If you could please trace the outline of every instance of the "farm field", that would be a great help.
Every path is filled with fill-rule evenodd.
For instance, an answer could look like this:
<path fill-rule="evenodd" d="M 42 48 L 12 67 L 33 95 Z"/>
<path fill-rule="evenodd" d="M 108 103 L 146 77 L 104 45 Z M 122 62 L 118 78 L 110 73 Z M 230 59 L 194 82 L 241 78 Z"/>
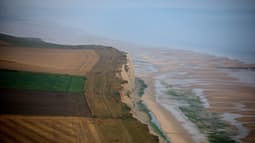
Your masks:
<path fill-rule="evenodd" d="M 99 59 L 99 57 L 94 50 L 86 49 L 80 49 L 78 48 L 74 49 L 66 47 L 64 48 L 42 48 L 24 47 L 4 46 L 0 46 L 0 67 L 3 69 L 7 69 L 25 71 L 40 72 L 53 73 L 64 74 L 75 75 L 79 75 L 83 76 L 90 71 Z"/>
<path fill-rule="evenodd" d="M 0 133 L 1 141 L 8 143 L 16 142 L 25 143 L 38 142 L 53 143 L 51 142 L 61 143 L 65 142 L 72 143 L 109 143 L 116 142 L 127 143 L 132 142 L 136 143 L 145 142 L 153 142 L 150 138 L 145 138 L 149 136 L 148 132 L 144 135 L 140 135 L 145 131 L 146 127 L 134 120 L 110 119 L 98 119 L 75 117 L 65 117 L 61 116 L 57 117 L 47 116 L 35 116 L 31 117 L 23 116 L 0 116 L 0 126 L 1 124 Z M 153 141 L 157 143 L 157 140 Z"/>
<path fill-rule="evenodd" d="M 0 91 L 1 95 L 0 108 L 0 114 L 7 114 L 30 115 L 53 115 L 76 116 L 91 116 L 90 111 L 87 103 L 83 95 L 85 83 L 85 77 L 77 76 L 62 75 L 58 74 L 38 73 L 27 72 L 6 70 L 0 70 Z"/>
<path fill-rule="evenodd" d="M 57 74 L 39 73 L 26 72 L 7 70 L 0 70 L 0 88 L 11 88 L 18 89 L 31 90 L 48 91 L 77 93 L 81 93 L 84 91 L 85 81 L 86 78 L 81 76 L 73 76 Z"/>
<path fill-rule="evenodd" d="M 121 71 L 122 64 L 126 64 L 127 57 L 125 53 L 121 52 L 114 48 L 101 46 L 66 46 L 46 43 L 37 39 L 26 39 L 0 35 L 0 95 L 0 102 L 1 106 L 0 115 L 0 142 L 7 143 L 23 142 L 26 143 L 32 142 L 89 143 L 110 143 L 114 142 L 127 143 L 154 143 L 158 142 L 158 138 L 150 134 L 147 126 L 134 119 L 130 113 L 130 109 L 122 102 L 119 91 L 122 87 L 123 80 L 115 75 Z"/>
<path fill-rule="evenodd" d="M 0 89 L 1 96 L 0 105 L 0 115 L 6 114 L 19 115 L 41 115 L 64 116 L 77 116 L 90 117 L 91 115 L 88 105 L 83 95 L 79 93 L 52 92 L 44 91 L 21 90 L 9 89 Z"/>

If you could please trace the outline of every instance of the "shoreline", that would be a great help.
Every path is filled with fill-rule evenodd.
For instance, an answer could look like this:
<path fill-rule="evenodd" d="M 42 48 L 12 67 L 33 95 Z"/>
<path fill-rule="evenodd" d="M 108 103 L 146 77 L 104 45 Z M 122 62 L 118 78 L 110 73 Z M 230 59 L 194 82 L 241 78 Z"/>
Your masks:
<path fill-rule="evenodd" d="M 207 54 L 198 53 L 193 51 L 173 50 L 165 50 L 151 49 L 142 54 L 137 54 L 139 50 L 134 53 L 134 58 L 136 70 L 136 76 L 144 80 L 148 87 L 145 91 L 142 101 L 147 105 L 149 110 L 154 114 L 163 130 L 173 143 L 197 143 L 205 140 L 196 136 L 200 134 L 193 133 L 192 129 L 185 128 L 184 120 L 177 120 L 179 119 L 175 114 L 170 112 L 161 102 L 163 101 L 163 104 L 168 103 L 167 96 L 161 96 L 155 86 L 155 82 L 159 76 L 170 85 L 179 89 L 189 90 L 200 99 L 205 108 L 209 112 L 213 112 L 221 115 L 224 113 L 242 114 L 241 119 L 248 117 L 254 112 L 250 109 L 254 106 L 245 100 L 250 99 L 254 99 L 251 93 L 255 90 L 252 82 L 248 82 L 247 78 L 248 74 L 244 77 L 241 76 L 247 68 L 245 67 L 252 67 L 255 65 L 245 63 L 235 59 L 230 59 L 227 57 L 220 57 Z M 254 130 L 251 126 L 245 135 L 249 135 L 244 137 L 243 136 L 238 139 L 240 141 L 247 141 L 247 143 L 253 140 L 255 138 L 248 132 Z M 246 126 L 245 122 L 239 122 L 239 117 L 234 120 L 242 125 Z M 254 120 L 250 119 L 247 125 L 252 125 L 253 121 Z M 236 126 L 231 124 L 231 128 L 235 131 Z M 231 133 L 235 134 L 237 132 L 230 132 L 229 136 L 234 137 Z M 223 69 L 217 67 L 230 67 L 232 68 Z M 242 105 L 242 108 L 237 107 L 236 104 Z M 235 70 L 236 67 L 241 67 L 240 70 Z M 244 107 L 246 112 L 242 112 Z M 200 131 L 201 135 L 205 133 Z M 226 104 L 222 104 L 222 102 L 226 102 Z M 226 94 L 227 96 L 222 96 Z"/>
<path fill-rule="evenodd" d="M 249 59 L 243 57 L 230 55 L 225 55 L 221 53 L 217 52 L 212 52 L 200 50 L 192 49 L 176 48 L 165 48 L 163 47 L 158 50 L 164 50 L 162 51 L 167 50 L 165 51 L 172 50 L 179 50 L 191 52 L 204 55 L 213 56 L 217 58 L 224 58 L 235 61 L 240 62 L 244 64 L 255 64 L 255 60 L 253 58 L 252 60 L 250 56 Z"/>
<path fill-rule="evenodd" d="M 148 87 L 145 91 L 145 93 L 142 99 L 148 107 L 149 109 L 154 115 L 159 123 L 163 131 L 167 136 L 173 143 L 195 143 L 186 130 L 180 126 L 181 123 L 177 121 L 173 115 L 163 107 L 157 103 L 154 94 L 155 96 L 154 82 L 153 84 L 154 79 L 148 77 L 147 79 L 146 77 L 142 79 L 146 82 L 146 83 Z"/>

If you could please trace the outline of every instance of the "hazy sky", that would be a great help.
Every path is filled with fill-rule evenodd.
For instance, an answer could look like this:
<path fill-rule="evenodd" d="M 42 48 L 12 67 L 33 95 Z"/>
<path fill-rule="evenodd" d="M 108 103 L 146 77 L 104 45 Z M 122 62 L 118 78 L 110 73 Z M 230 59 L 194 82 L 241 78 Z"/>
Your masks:
<path fill-rule="evenodd" d="M 57 34 L 66 36 L 83 32 L 92 34 L 98 36 L 145 45 L 170 47 L 179 48 L 197 49 L 214 52 L 220 51 L 229 55 L 237 53 L 245 55 L 251 53 L 255 56 L 255 4 L 254 0 L 1 0 L 0 13 L 0 31 L 4 32 L 15 33 L 19 35 L 34 35 L 34 33 L 41 33 L 45 36 L 53 31 Z"/>

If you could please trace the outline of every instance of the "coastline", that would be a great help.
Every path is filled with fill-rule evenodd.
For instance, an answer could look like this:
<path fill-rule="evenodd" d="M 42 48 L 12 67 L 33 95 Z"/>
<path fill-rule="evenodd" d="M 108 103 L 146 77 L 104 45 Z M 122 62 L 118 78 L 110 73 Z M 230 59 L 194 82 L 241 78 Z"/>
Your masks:
<path fill-rule="evenodd" d="M 173 143 L 189 143 L 208 142 L 208 140 L 197 140 L 195 135 L 182 125 L 184 121 L 178 119 L 175 114 L 170 112 L 168 108 L 167 109 L 156 100 L 168 100 L 166 96 L 158 97 L 158 94 L 155 88 L 155 82 L 157 78 L 163 75 L 163 81 L 169 82 L 170 85 L 185 90 L 189 90 L 200 99 L 205 109 L 209 112 L 218 114 L 221 119 L 228 123 L 230 119 L 235 120 L 230 123 L 231 127 L 234 131 L 234 133 L 229 134 L 236 142 L 249 143 L 254 140 L 254 136 L 252 134 L 253 130 L 252 126 L 254 117 L 249 115 L 254 115 L 252 110 L 254 106 L 250 103 L 253 98 L 252 94 L 254 90 L 252 83 L 247 83 L 247 77 L 234 77 L 233 74 L 243 72 L 248 69 L 247 67 L 253 67 L 254 65 L 245 63 L 241 61 L 230 59 L 226 57 L 220 57 L 207 54 L 197 53 L 193 51 L 173 50 L 170 49 L 166 50 L 153 49 L 147 50 L 144 49 L 138 52 L 141 49 L 133 51 L 133 56 L 134 56 L 136 76 L 144 80 L 148 86 L 142 99 L 144 103 L 148 106 L 149 110 L 154 114 L 163 130 Z M 234 118 L 223 118 L 225 113 L 232 113 L 228 115 L 240 114 L 240 116 Z M 242 133 L 248 136 L 236 136 L 241 132 L 237 130 L 245 128 L 246 133 Z M 232 96 L 221 96 L 225 94 Z M 245 101 L 250 98 L 249 102 Z M 245 122 L 247 117 L 248 122 Z M 224 102 L 227 104 L 222 104 Z"/>
<path fill-rule="evenodd" d="M 122 90 L 120 90 L 121 99 L 122 103 L 124 103 L 130 108 L 130 112 L 135 119 L 144 124 L 148 127 L 150 134 L 157 136 L 159 140 L 157 141 L 160 143 L 170 143 L 169 138 L 169 137 L 165 135 L 161 128 L 158 124 L 159 124 L 156 118 L 155 116 L 154 118 L 154 113 L 150 111 L 147 107 L 146 103 L 143 103 L 142 97 L 146 94 L 144 94 L 145 89 L 147 89 L 147 84 L 145 84 L 141 85 L 141 81 L 143 82 L 145 81 L 141 80 L 139 81 L 139 79 L 135 77 L 134 72 L 134 66 L 128 54 L 127 56 L 127 66 L 123 65 L 121 71 L 120 75 L 117 76 L 122 78 L 120 79 L 127 81 L 126 84 L 122 84 Z"/>
<path fill-rule="evenodd" d="M 174 143 L 195 143 L 188 133 L 184 128 L 180 127 L 180 123 L 163 107 L 157 103 L 154 95 L 155 95 L 153 80 L 154 79 L 147 77 L 149 78 L 144 78 L 145 82 L 147 83 L 148 87 L 145 91 L 145 93 L 142 99 L 146 104 L 151 112 L 153 112 L 153 113 L 158 121 L 162 129 L 169 139 Z"/>

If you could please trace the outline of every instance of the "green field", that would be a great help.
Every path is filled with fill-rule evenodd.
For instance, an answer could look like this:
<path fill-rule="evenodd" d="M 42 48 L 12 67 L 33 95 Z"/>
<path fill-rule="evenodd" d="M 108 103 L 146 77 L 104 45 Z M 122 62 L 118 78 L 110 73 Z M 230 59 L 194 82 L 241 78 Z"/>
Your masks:
<path fill-rule="evenodd" d="M 4 70 L 0 70 L 0 88 L 6 88 L 19 89 L 30 90 L 51 91 L 62 92 L 77 93 L 81 93 L 84 91 L 84 87 L 86 78 L 81 76 L 75 76 L 56 74 L 40 73 L 24 72 L 20 71 Z"/>

